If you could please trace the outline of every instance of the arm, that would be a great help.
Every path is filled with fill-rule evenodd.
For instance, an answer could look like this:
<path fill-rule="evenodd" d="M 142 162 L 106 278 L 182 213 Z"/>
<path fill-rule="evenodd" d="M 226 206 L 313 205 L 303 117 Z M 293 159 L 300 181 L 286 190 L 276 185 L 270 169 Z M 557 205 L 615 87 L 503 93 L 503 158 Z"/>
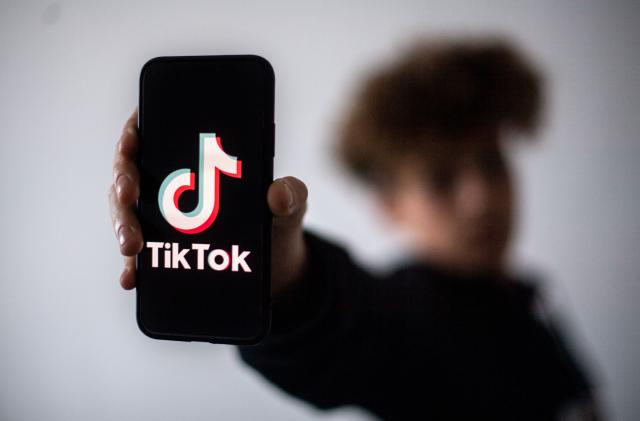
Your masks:
<path fill-rule="evenodd" d="M 307 252 L 306 263 L 298 278 L 285 289 L 273 300 L 273 320 L 271 334 L 259 345 L 238 347 L 241 358 L 265 377 L 282 389 L 321 408 L 329 408 L 347 404 L 363 404 L 371 398 L 368 388 L 373 373 L 365 371 L 373 349 L 371 339 L 377 337 L 375 330 L 380 324 L 373 321 L 373 312 L 377 279 L 358 266 L 342 248 L 306 230 L 303 235 Z"/>
<path fill-rule="evenodd" d="M 355 403 L 359 390 L 367 389 L 350 383 L 354 381 L 366 381 L 366 376 L 357 373 L 364 364 L 354 364 L 362 355 L 363 326 L 372 326 L 366 322 L 372 307 L 369 303 L 372 289 L 371 277 L 353 263 L 342 249 L 302 229 L 302 220 L 306 209 L 307 189 L 303 182 L 293 177 L 286 177 L 273 181 L 267 193 L 267 201 L 273 216 L 272 247 L 272 293 L 274 318 L 272 332 L 260 346 L 240 348 L 240 352 L 243 359 L 280 387 L 321 407 L 335 406 L 344 403 Z M 113 182 L 109 187 L 109 199 L 112 223 L 124 260 L 124 268 L 120 278 L 121 287 L 129 290 L 135 288 L 135 256 L 143 248 L 143 238 L 134 208 L 139 192 L 139 176 L 135 161 L 138 146 L 137 111 L 133 112 L 125 125 L 114 156 Z"/>

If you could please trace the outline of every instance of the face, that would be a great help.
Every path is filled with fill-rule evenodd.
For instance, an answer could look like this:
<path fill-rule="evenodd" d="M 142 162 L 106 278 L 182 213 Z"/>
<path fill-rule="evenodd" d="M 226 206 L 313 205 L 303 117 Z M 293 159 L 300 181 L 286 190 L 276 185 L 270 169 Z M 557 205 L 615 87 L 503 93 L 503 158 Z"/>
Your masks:
<path fill-rule="evenodd" d="M 454 270 L 463 271 L 502 271 L 511 233 L 514 208 L 511 173 L 506 161 L 504 151 L 496 130 L 486 130 L 474 134 L 460 141 L 455 148 L 430 159 L 416 156 L 405 158 L 400 164 L 393 182 L 381 197 L 388 215 L 406 231 L 419 257 Z"/>

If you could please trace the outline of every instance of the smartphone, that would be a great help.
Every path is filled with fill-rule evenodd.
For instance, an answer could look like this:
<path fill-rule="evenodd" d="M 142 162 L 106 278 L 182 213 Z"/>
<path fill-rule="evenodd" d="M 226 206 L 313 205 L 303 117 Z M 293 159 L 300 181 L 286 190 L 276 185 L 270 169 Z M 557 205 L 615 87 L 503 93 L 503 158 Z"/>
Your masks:
<path fill-rule="evenodd" d="M 274 138 L 274 70 L 266 59 L 253 55 L 223 55 L 219 56 L 181 56 L 153 58 L 144 65 L 140 73 L 139 118 L 138 123 L 140 140 L 137 161 L 140 177 L 140 195 L 136 204 L 145 245 L 136 260 L 137 324 L 144 334 L 157 339 L 237 344 L 256 344 L 267 334 L 270 324 L 271 215 L 267 203 L 267 190 L 273 178 Z"/>

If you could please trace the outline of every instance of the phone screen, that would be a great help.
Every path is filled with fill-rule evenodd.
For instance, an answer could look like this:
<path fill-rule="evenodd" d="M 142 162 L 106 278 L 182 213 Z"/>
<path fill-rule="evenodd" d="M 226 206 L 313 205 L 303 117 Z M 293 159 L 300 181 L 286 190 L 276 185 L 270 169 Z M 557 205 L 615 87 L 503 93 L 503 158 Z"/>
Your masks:
<path fill-rule="evenodd" d="M 160 57 L 148 61 L 141 71 L 139 115 L 140 145 L 138 160 L 140 176 L 140 193 L 137 210 L 144 239 L 144 247 L 137 257 L 137 321 L 142 331 L 155 339 L 196 340 L 225 343 L 256 343 L 265 335 L 269 325 L 270 246 L 271 218 L 265 195 L 272 180 L 274 147 L 273 132 L 274 73 L 268 62 L 259 56 L 199 56 L 195 57 Z"/>

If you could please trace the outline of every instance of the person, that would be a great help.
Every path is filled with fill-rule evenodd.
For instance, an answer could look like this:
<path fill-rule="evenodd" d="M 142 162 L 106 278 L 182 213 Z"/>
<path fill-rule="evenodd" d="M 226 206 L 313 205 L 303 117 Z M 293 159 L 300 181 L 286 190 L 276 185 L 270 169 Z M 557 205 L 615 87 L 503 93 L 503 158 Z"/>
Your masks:
<path fill-rule="evenodd" d="M 515 275 L 506 269 L 516 213 L 514 177 L 506 155 L 507 142 L 515 142 L 513 134 L 532 135 L 539 124 L 543 100 L 543 80 L 538 70 L 504 39 L 418 41 L 402 54 L 366 78 L 341 122 L 336 152 L 348 169 L 374 191 L 384 214 L 406 234 L 414 254 L 406 264 L 383 275 L 374 274 L 353 260 L 342 246 L 302 226 L 308 194 L 305 184 L 294 176 L 275 179 L 268 189 L 267 200 L 273 214 L 272 277 L 273 322 L 270 334 L 259 345 L 238 347 L 241 358 L 279 388 L 324 410 L 345 405 L 356 405 L 385 420 L 427 419 L 432 420 L 480 419 L 507 420 L 597 419 L 593 385 L 553 323 L 541 317 L 539 294 L 535 282 Z M 125 290 L 135 288 L 135 256 L 143 247 L 143 237 L 133 209 L 139 191 L 137 170 L 134 163 L 137 146 L 136 112 L 125 125 L 114 159 L 114 182 L 109 192 L 113 225 L 126 263 L 119 282 Z"/>

